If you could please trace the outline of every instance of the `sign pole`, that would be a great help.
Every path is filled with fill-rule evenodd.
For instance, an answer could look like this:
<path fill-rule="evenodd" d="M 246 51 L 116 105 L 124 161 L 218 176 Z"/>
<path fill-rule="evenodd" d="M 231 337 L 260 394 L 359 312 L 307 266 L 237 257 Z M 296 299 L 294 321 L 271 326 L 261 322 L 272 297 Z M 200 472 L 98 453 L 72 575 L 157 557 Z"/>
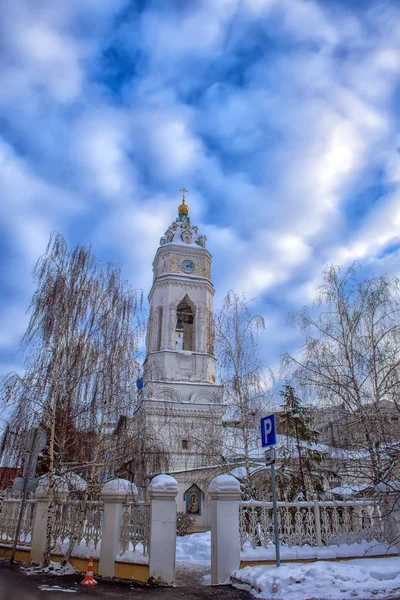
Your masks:
<path fill-rule="evenodd" d="M 275 543 L 276 557 L 276 566 L 279 567 L 280 565 L 280 544 L 279 537 L 278 518 L 278 514 L 276 490 L 275 465 L 274 462 L 271 465 L 271 472 L 272 494 L 273 504 L 274 526 Z"/>
<path fill-rule="evenodd" d="M 261 444 L 263 448 L 267 448 L 265 456 L 266 465 L 271 467 L 271 476 L 272 494 L 273 506 L 274 528 L 276 559 L 276 566 L 280 567 L 280 549 L 279 534 L 278 513 L 276 489 L 275 464 L 275 446 L 277 442 L 276 431 L 276 422 L 275 415 L 273 414 L 264 417 L 260 420 L 261 434 Z"/>

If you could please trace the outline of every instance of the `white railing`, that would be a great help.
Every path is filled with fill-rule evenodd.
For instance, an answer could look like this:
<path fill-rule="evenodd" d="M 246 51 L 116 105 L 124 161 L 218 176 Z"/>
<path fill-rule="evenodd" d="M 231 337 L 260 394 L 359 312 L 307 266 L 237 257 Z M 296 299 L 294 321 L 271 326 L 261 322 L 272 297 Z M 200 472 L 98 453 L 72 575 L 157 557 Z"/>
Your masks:
<path fill-rule="evenodd" d="M 120 540 L 122 553 L 129 551 L 142 551 L 144 555 L 148 553 L 150 529 L 150 507 L 149 503 L 139 501 L 135 502 L 129 502 L 124 505 Z"/>
<path fill-rule="evenodd" d="M 21 505 L 21 498 L 6 498 L 1 500 L 0 509 L 0 543 L 7 544 L 13 544 L 15 533 Z M 18 542 L 18 546 L 30 546 L 36 507 L 36 501 L 29 498 L 26 502 L 22 519 L 21 524 Z"/>
<path fill-rule="evenodd" d="M 89 548 L 96 549 L 102 537 L 103 511 L 103 503 L 99 501 L 90 501 L 83 503 L 79 501 L 68 500 L 65 502 L 56 503 L 53 532 L 52 547 L 56 549 L 65 544 L 70 543 L 74 538 L 76 546 L 83 543 Z"/>
<path fill-rule="evenodd" d="M 278 520 L 280 539 L 281 543 L 289 547 L 306 545 L 315 546 L 322 546 L 348 544 L 356 542 L 376 540 L 380 542 L 384 541 L 384 532 L 383 523 L 377 504 L 371 500 L 359 500 L 361 501 L 322 502 L 318 501 L 306 502 L 278 502 Z M 245 543 L 249 542 L 252 547 L 262 546 L 266 547 L 274 541 L 273 508 L 272 502 L 263 502 L 249 501 L 239 503 L 239 518 L 240 542 L 242 551 Z"/>

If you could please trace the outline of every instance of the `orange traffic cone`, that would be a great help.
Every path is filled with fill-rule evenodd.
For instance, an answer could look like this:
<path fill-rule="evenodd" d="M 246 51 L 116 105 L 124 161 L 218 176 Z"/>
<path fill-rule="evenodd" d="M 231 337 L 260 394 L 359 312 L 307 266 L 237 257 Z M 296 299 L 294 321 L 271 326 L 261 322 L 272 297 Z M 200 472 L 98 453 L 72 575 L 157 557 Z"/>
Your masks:
<path fill-rule="evenodd" d="M 93 586 L 97 585 L 97 581 L 94 580 L 93 573 L 93 558 L 91 557 L 90 556 L 87 571 L 84 579 L 81 583 L 81 585 L 89 586 Z"/>

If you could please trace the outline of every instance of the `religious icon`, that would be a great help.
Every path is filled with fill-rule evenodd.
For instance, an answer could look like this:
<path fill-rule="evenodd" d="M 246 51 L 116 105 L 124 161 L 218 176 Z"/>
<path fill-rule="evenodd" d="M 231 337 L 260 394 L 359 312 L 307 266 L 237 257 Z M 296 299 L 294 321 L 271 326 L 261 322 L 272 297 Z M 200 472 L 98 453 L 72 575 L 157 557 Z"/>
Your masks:
<path fill-rule="evenodd" d="M 185 493 L 186 505 L 186 513 L 192 515 L 201 515 L 201 491 L 195 484 Z"/>
<path fill-rule="evenodd" d="M 190 497 L 188 505 L 188 512 L 192 514 L 198 514 L 199 510 L 199 504 L 198 499 L 196 493 L 192 493 L 191 495 L 190 493 Z"/>

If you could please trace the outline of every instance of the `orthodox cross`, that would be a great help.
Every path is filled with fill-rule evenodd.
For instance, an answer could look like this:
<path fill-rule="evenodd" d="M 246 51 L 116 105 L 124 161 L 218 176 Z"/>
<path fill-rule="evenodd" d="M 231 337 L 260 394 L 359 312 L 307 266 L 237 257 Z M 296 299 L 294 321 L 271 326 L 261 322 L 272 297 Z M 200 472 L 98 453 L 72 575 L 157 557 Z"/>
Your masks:
<path fill-rule="evenodd" d="M 188 191 L 187 189 L 183 188 L 179 190 L 182 192 L 182 202 L 185 203 L 185 195 Z"/>

